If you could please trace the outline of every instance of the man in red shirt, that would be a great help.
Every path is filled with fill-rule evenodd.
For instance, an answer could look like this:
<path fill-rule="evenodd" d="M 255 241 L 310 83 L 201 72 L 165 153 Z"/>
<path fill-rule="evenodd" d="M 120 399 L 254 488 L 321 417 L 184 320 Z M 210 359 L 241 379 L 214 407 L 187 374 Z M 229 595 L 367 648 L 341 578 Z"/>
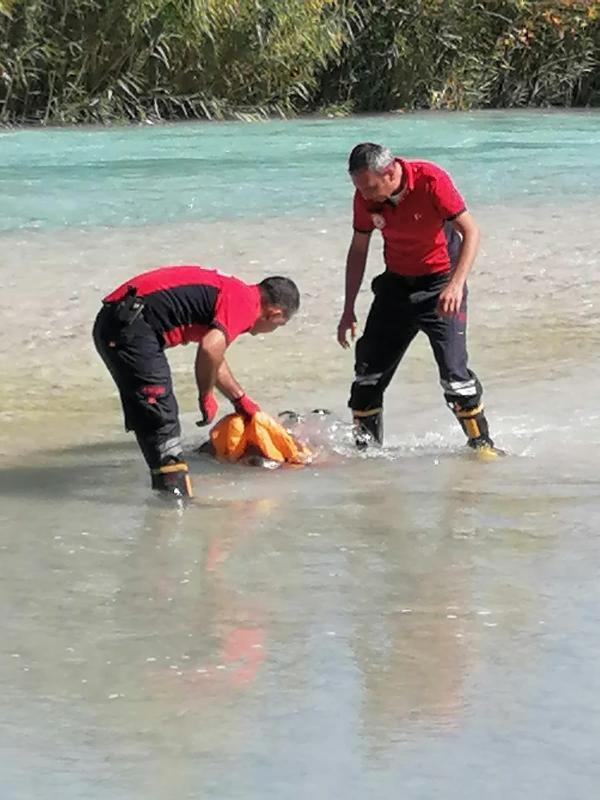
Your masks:
<path fill-rule="evenodd" d="M 495 453 L 481 402 L 482 386 L 474 373 L 468 368 L 466 344 L 467 294 L 466 279 L 478 251 L 479 229 L 449 175 L 437 165 L 423 161 L 410 161 L 394 157 L 389 149 L 377 144 L 364 143 L 356 146 L 349 156 L 349 172 L 355 186 L 353 236 L 347 258 L 345 304 L 338 328 L 338 342 L 348 348 L 347 333 L 356 336 L 355 301 L 363 279 L 371 234 L 377 227 L 384 238 L 385 271 L 372 281 L 374 297 L 363 334 L 356 344 L 355 376 L 349 402 L 355 424 L 357 446 L 365 448 L 371 440 L 383 443 L 383 395 L 410 343 L 420 330 L 428 336 L 438 368 L 445 399 L 467 436 L 469 447 Z"/>
<path fill-rule="evenodd" d="M 183 459 L 178 409 L 165 349 L 179 344 L 198 343 L 195 366 L 202 426 L 213 422 L 218 406 L 214 393 L 215 387 L 229 399 L 237 412 L 251 418 L 260 407 L 247 396 L 232 374 L 224 357 L 227 347 L 242 333 L 268 333 L 287 323 L 299 307 L 299 293 L 294 281 L 284 277 L 268 277 L 256 285 L 249 285 L 234 277 L 195 265 L 162 267 L 139 275 L 121 285 L 106 297 L 96 319 L 93 334 L 95 345 L 118 387 L 125 418 L 125 430 L 133 430 L 151 473 L 152 488 L 180 496 L 192 496 L 187 464 Z"/>

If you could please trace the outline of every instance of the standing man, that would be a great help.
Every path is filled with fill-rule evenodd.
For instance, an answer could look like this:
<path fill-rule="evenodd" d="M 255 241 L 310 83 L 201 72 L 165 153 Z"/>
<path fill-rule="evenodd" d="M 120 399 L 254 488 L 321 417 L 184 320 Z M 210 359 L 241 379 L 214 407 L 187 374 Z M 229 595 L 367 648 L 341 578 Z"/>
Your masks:
<path fill-rule="evenodd" d="M 121 285 L 105 298 L 95 323 L 93 334 L 95 345 L 118 387 L 125 418 L 125 428 L 134 432 L 143 455 L 150 469 L 152 488 L 181 497 L 193 495 L 187 465 L 183 457 L 178 409 L 165 349 L 179 344 L 198 343 L 195 371 L 202 425 L 211 424 L 219 407 L 213 391 L 215 387 L 230 400 L 237 412 L 250 419 L 260 407 L 247 396 L 232 374 L 225 359 L 225 351 L 238 335 L 248 332 L 253 335 L 270 332 L 287 323 L 299 307 L 299 293 L 294 281 L 284 277 L 268 277 L 256 285 L 249 285 L 234 277 L 223 275 L 217 271 L 193 265 L 163 267 L 138 275 Z"/>
<path fill-rule="evenodd" d="M 396 158 L 388 148 L 372 143 L 361 143 L 353 149 L 349 158 L 349 173 L 355 187 L 353 214 L 354 232 L 347 258 L 344 309 L 338 326 L 337 339 L 343 347 L 348 348 L 347 332 L 356 337 L 355 301 L 363 279 L 371 234 L 376 227 L 384 238 L 385 271 L 372 281 L 374 297 L 363 334 L 356 344 L 355 375 L 349 401 L 355 425 L 357 446 L 365 448 L 371 440 L 383 442 L 383 395 L 410 343 L 420 330 L 428 336 L 438 368 L 445 399 L 466 434 L 469 447 L 495 452 L 481 402 L 482 387 L 476 375 L 468 368 L 466 344 L 467 298 L 466 280 L 478 250 L 479 229 L 447 172 L 433 163 Z"/>

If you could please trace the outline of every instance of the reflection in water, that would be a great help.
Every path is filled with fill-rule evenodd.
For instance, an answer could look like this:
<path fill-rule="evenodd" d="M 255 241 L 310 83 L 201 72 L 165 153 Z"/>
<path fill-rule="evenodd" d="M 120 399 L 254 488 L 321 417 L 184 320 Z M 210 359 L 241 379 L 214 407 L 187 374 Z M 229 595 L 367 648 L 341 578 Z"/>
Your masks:
<path fill-rule="evenodd" d="M 235 724 L 220 737 L 218 727 L 211 724 L 259 678 L 267 643 L 260 596 L 240 590 L 227 568 L 228 561 L 267 520 L 278 504 L 273 499 L 218 499 L 181 510 L 137 487 L 138 478 L 121 462 L 120 486 L 116 492 L 101 448 L 75 449 L 56 460 L 56 453 L 45 454 L 50 464 L 12 467 L 0 472 L 0 492 L 17 500 L 3 506 L 8 520 L 19 519 L 19 531 L 12 525 L 4 526 L 1 546 L 16 575 L 4 600 L 6 618 L 4 676 L 12 688 L 6 700 L 28 697 L 26 718 L 16 722 L 17 704 L 5 714 L 24 732 L 38 727 L 40 740 L 36 762 L 43 758 L 46 721 L 35 722 L 37 716 L 69 720 L 53 738 L 59 751 L 65 751 L 110 753 L 116 764 L 135 764 L 143 751 L 163 741 L 166 724 L 172 739 L 156 761 L 156 780 L 172 788 L 174 760 L 182 787 L 189 778 L 185 760 L 195 741 L 207 741 L 200 746 L 235 748 Z M 215 474 L 208 470 L 205 478 L 208 483 Z"/>
<path fill-rule="evenodd" d="M 418 748 L 420 741 L 454 741 L 468 748 L 469 732 L 490 714 L 500 724 L 523 724 L 520 707 L 547 669 L 537 643 L 543 621 L 550 625 L 546 580 L 566 550 L 560 535 L 583 501 L 559 487 L 541 497 L 535 483 L 523 481 L 528 463 L 481 465 L 451 454 L 346 460 L 315 470 L 266 472 L 201 466 L 202 500 L 179 511 L 147 494 L 123 453 L 119 502 L 106 502 L 114 496 L 113 474 L 96 469 L 106 456 L 97 449 L 66 454 L 63 467 L 73 484 L 61 494 L 60 465 L 52 464 L 48 494 L 5 495 L 4 520 L 19 520 L 19 537 L 2 528 L 3 558 L 12 576 L 2 600 L 7 620 L 2 678 L 6 722 L 29 737 L 26 750 L 54 787 L 61 774 L 45 757 L 46 742 L 59 720 L 54 756 L 72 760 L 92 796 L 197 797 L 271 797 L 293 777 L 294 797 L 335 792 L 326 777 L 331 757 L 366 791 L 386 786 L 386 776 L 408 745 Z M 501 675 L 505 692 L 491 708 L 488 697 Z M 32 485 L 24 468 L 19 486 Z M 282 743 L 277 759 L 272 756 L 273 743 Z M 42 483 L 45 466 L 34 474 Z M 530 681 L 521 676 L 526 662 Z M 394 797 L 391 787 L 379 796 Z"/>
<path fill-rule="evenodd" d="M 2 238 L 7 260 L 0 301 L 5 398 L 0 414 L 0 595 L 4 624 L 0 655 L 1 798 L 257 800 L 364 800 L 475 800 L 596 798 L 599 778 L 598 591 L 598 372 L 598 234 L 594 182 L 588 173 L 597 118 L 586 114 L 513 116 L 381 118 L 317 125 L 327 151 L 344 154 L 370 128 L 403 140 L 428 138 L 428 153 L 444 153 L 473 185 L 466 194 L 496 205 L 473 207 L 485 235 L 473 282 L 469 347 L 485 381 L 487 406 L 500 444 L 513 454 L 501 463 L 482 465 L 464 457 L 461 436 L 442 403 L 427 342 L 418 338 L 398 372 L 386 405 L 387 449 L 358 459 L 349 445 L 346 400 L 353 356 L 341 352 L 333 336 L 342 300 L 341 268 L 348 243 L 348 188 L 337 166 L 339 208 L 324 203 L 315 129 L 283 123 L 273 179 L 277 216 L 235 223 L 198 221 L 141 227 L 6 233 Z M 268 412 L 329 407 L 337 430 L 312 417 L 305 432 L 321 451 L 316 464 L 304 470 L 264 472 L 190 459 L 198 501 L 179 510 L 150 495 L 136 446 L 118 430 L 118 401 L 91 347 L 89 329 L 103 292 L 133 271 L 174 260 L 218 266 L 251 281 L 276 270 L 297 276 L 305 301 L 293 324 L 262 343 L 242 336 L 230 353 L 233 371 Z M 553 184 L 534 182 L 491 155 L 484 171 L 471 160 L 472 136 L 497 139 L 498 125 L 514 139 L 515 123 L 532 141 L 552 137 L 531 170 L 552 172 Z M 199 446 L 191 352 L 180 347 L 170 356 L 189 450 Z M 275 128 L 222 126 L 210 130 L 228 146 L 255 149 Z M 105 219 L 124 221 L 114 210 L 136 203 L 127 189 L 105 185 Z M 23 131 L 19 163 L 30 164 L 32 146 L 46 164 L 45 133 Z M 304 174 L 302 192 L 289 168 L 290 141 L 310 135 L 294 168 Z M 195 147 L 209 129 L 161 128 L 160 139 L 182 136 Z M 147 194 L 155 211 L 165 221 L 164 193 Z M 358 298 L 359 325 L 363 324 L 371 296 L 367 289 Z M 98 214 L 98 196 L 87 193 L 86 222 Z M 113 132 L 118 142 L 130 153 L 129 131 Z M 379 244 L 370 258 L 370 278 L 380 262 Z M 501 206 L 495 190 L 501 183 L 511 199 Z M 52 133 L 68 150 L 71 132 Z M 78 132 L 86 158 L 90 132 Z M 179 191 L 176 206 L 188 205 L 191 195 Z M 31 221 L 26 204 L 13 212 Z M 248 161 L 249 185 L 258 174 Z"/>
<path fill-rule="evenodd" d="M 396 748 L 397 742 L 413 739 L 417 732 L 433 735 L 457 731 L 465 725 L 474 703 L 472 681 L 481 661 L 481 631 L 501 626 L 501 637 L 509 637 L 515 629 L 531 626 L 536 603 L 534 590 L 505 578 L 505 586 L 497 577 L 493 587 L 482 587 L 477 575 L 478 555 L 483 547 L 496 547 L 505 558 L 508 553 L 540 556 L 547 553 L 554 533 L 556 512 L 561 506 L 560 501 L 546 503 L 544 508 L 533 498 L 498 497 L 484 497 L 489 475 L 457 459 L 441 480 L 417 494 L 395 495 L 385 488 L 365 494 L 346 516 L 346 528 L 361 531 L 371 544 L 368 550 L 348 556 L 355 579 L 365 590 L 355 598 L 353 631 L 349 641 L 362 676 L 361 717 L 364 737 L 372 755 Z M 542 535 L 528 537 L 522 520 L 534 513 L 535 527 Z M 361 494 L 360 477 L 353 488 L 355 497 Z M 518 539 L 511 535 L 514 529 L 520 532 Z"/>
<path fill-rule="evenodd" d="M 217 720 L 228 720 L 260 677 L 262 665 L 267 656 L 267 636 L 260 597 L 251 592 L 241 591 L 227 568 L 228 562 L 269 517 L 276 505 L 272 500 L 260 499 L 224 502 L 218 507 L 186 508 L 173 525 L 173 512 L 164 508 L 159 515 L 150 509 L 141 526 L 134 574 L 143 574 L 148 586 L 147 595 L 159 617 L 158 624 L 160 633 L 151 649 L 154 655 L 147 657 L 143 680 L 138 690 L 153 699 L 151 707 L 154 725 L 166 725 L 174 737 L 173 745 L 163 750 L 153 765 L 147 780 L 147 791 L 153 791 L 157 797 L 171 796 L 174 790 L 189 791 L 190 771 L 189 752 L 224 751 L 231 757 L 244 751 L 246 744 L 232 719 L 228 725 L 215 724 Z M 132 607 L 140 602 L 139 594 L 123 588 L 116 611 L 125 625 L 131 625 Z"/>
<path fill-rule="evenodd" d="M 207 686 L 221 691 L 230 687 L 242 689 L 256 679 L 266 655 L 266 640 L 259 599 L 241 599 L 225 569 L 227 561 L 248 536 L 252 536 L 257 520 L 263 521 L 268 518 L 276 504 L 273 500 L 261 498 L 247 501 L 233 501 L 227 504 L 227 526 L 223 531 L 210 536 L 205 544 L 206 552 L 200 564 L 198 595 L 194 600 L 194 609 L 189 614 L 201 624 L 201 636 L 213 644 L 206 660 L 193 662 L 188 658 L 175 673 L 187 685 L 196 684 L 204 694 Z M 169 593 L 171 587 L 162 587 Z"/>

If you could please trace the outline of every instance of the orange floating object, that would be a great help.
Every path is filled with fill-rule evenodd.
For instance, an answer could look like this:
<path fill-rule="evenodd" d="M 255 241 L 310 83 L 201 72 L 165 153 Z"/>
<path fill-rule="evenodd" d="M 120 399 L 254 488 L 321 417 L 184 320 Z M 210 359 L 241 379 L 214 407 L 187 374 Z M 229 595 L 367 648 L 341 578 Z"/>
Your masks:
<path fill-rule="evenodd" d="M 217 458 L 224 461 L 235 462 L 247 455 L 259 455 L 266 459 L 280 463 L 300 465 L 310 463 L 313 454 L 306 446 L 299 442 L 279 423 L 264 412 L 258 412 L 248 422 L 239 414 L 230 414 L 218 422 L 210 431 L 210 438 Z"/>

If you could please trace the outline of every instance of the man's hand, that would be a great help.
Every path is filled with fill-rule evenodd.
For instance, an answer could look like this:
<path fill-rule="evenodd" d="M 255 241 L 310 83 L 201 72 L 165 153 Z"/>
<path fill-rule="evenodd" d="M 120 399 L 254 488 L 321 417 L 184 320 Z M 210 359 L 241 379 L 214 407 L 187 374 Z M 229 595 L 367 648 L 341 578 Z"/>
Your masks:
<path fill-rule="evenodd" d="M 245 394 L 242 395 L 242 396 L 231 401 L 237 413 L 248 419 L 252 418 L 256 413 L 260 411 L 260 406 Z"/>
<path fill-rule="evenodd" d="M 436 311 L 440 316 L 455 316 L 459 314 L 462 303 L 464 290 L 463 284 L 458 284 L 450 281 L 440 294 L 438 300 Z"/>
<path fill-rule="evenodd" d="M 337 341 L 344 349 L 348 349 L 351 346 L 347 339 L 347 334 L 350 329 L 352 342 L 356 339 L 356 317 L 353 310 L 344 310 L 339 322 L 337 332 Z"/>
<path fill-rule="evenodd" d="M 195 424 L 200 427 L 210 424 L 215 418 L 218 408 L 218 403 L 215 396 L 212 392 L 199 396 L 199 408 L 203 418 Z"/>

